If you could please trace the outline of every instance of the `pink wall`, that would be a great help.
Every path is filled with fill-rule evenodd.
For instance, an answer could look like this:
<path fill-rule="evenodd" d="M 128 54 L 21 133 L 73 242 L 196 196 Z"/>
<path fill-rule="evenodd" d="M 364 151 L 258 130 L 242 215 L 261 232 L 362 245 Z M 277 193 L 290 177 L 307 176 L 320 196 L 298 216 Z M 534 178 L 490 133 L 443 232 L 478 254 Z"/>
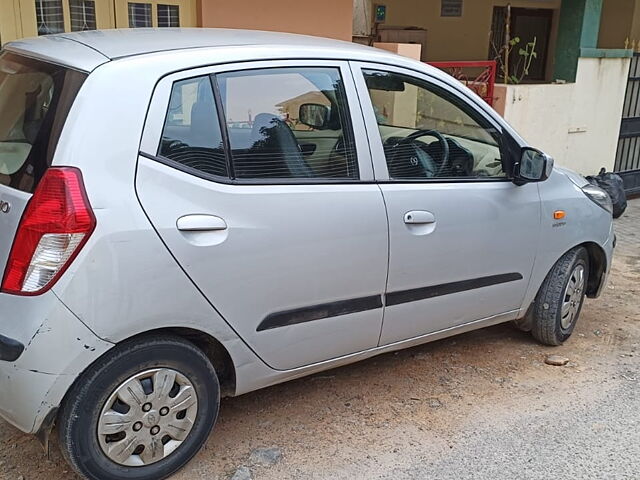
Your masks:
<path fill-rule="evenodd" d="M 314 2 L 307 0 L 272 0 L 268 2 L 263 0 L 198 0 L 199 24 L 203 27 L 239 28 L 287 32 L 321 36 L 351 41 L 353 8 L 352 0 L 325 0 Z"/>

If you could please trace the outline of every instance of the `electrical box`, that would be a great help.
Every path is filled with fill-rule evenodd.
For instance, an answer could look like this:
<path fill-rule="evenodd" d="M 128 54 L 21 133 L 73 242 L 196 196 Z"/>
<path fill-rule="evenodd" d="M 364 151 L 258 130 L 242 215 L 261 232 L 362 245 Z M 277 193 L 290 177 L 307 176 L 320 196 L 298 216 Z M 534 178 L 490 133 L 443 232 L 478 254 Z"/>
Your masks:
<path fill-rule="evenodd" d="M 375 23 L 385 23 L 386 19 L 387 7 L 386 5 L 375 5 L 374 15 L 374 19 Z"/>

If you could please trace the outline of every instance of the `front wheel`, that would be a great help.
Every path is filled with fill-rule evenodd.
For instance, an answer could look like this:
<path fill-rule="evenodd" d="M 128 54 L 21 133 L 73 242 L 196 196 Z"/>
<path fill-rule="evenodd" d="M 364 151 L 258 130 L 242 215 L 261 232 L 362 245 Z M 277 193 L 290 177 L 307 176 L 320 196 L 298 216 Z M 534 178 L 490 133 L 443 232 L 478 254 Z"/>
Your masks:
<path fill-rule="evenodd" d="M 545 345 L 560 345 L 569 338 L 575 327 L 584 301 L 589 271 L 589 260 L 587 250 L 582 247 L 577 247 L 566 253 L 554 266 L 545 279 L 534 302 L 531 327 L 532 336 Z"/>
<path fill-rule="evenodd" d="M 126 343 L 116 347 L 83 374 L 68 394 L 58 418 L 60 444 L 64 456 L 78 473 L 92 480 L 153 480 L 166 478 L 186 464 L 204 444 L 217 418 L 220 398 L 217 376 L 208 358 L 194 345 L 184 340 L 163 336 Z"/>

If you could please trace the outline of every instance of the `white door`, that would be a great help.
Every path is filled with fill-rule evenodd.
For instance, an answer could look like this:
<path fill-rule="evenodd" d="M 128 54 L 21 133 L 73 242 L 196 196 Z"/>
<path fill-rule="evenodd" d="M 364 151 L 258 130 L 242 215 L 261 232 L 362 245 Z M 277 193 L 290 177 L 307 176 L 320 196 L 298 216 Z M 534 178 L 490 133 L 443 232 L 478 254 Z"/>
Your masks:
<path fill-rule="evenodd" d="M 512 318 L 521 306 L 536 254 L 540 229 L 540 204 L 537 183 L 517 186 L 509 180 L 512 160 L 519 150 L 497 124 L 451 87 L 426 75 L 385 66 L 360 64 L 354 69 L 370 136 L 376 176 L 380 182 L 389 218 L 390 254 L 383 329 L 381 339 L 382 345 L 493 317 L 497 320 Z"/>

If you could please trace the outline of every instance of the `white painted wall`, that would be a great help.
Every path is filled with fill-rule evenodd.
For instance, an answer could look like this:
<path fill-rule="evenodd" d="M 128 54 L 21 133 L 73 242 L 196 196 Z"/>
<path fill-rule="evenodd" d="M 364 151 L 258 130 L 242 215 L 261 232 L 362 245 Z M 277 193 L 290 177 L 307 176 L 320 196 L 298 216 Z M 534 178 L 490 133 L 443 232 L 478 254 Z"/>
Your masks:
<path fill-rule="evenodd" d="M 576 83 L 566 84 L 517 85 L 496 85 L 496 109 L 530 144 L 553 156 L 558 164 L 572 169 L 585 175 L 594 174 L 602 167 L 613 170 L 623 104 L 630 62 L 630 58 L 579 58 Z"/>

